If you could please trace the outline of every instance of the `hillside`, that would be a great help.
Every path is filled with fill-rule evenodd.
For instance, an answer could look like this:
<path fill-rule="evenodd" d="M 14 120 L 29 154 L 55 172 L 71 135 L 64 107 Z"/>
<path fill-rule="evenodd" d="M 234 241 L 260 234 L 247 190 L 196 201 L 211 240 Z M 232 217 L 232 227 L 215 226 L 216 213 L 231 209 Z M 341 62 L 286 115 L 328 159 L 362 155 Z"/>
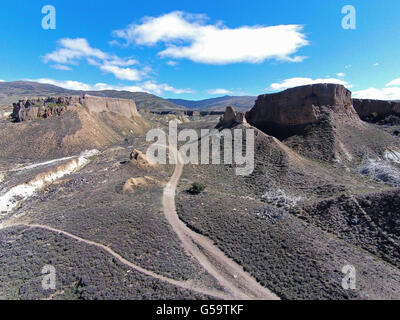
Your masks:
<path fill-rule="evenodd" d="M 215 111 L 221 111 L 225 110 L 225 107 L 229 105 L 235 107 L 235 109 L 244 111 L 248 110 L 253 107 L 256 97 L 252 96 L 225 96 L 221 97 L 207 99 L 195 101 L 196 100 L 172 99 L 167 99 L 176 104 L 192 109 L 197 109 Z"/>
<path fill-rule="evenodd" d="M 186 107 L 179 106 L 167 100 L 151 94 L 143 92 L 135 92 L 111 90 L 93 91 L 70 90 L 49 84 L 45 84 L 27 81 L 16 81 L 12 82 L 0 82 L 0 105 L 9 105 L 23 98 L 35 96 L 38 97 L 59 96 L 64 95 L 76 95 L 89 94 L 95 96 L 115 98 L 132 99 L 134 100 L 139 110 L 143 109 L 150 110 L 161 110 L 165 111 L 170 110 L 184 110 Z"/>

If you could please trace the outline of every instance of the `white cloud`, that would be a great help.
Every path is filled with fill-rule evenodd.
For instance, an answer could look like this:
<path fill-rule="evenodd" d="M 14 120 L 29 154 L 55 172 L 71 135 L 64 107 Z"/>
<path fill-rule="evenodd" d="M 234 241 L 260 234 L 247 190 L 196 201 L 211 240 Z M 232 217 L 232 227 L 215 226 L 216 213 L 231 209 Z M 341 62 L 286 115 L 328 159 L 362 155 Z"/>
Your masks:
<path fill-rule="evenodd" d="M 0 78 L 0 82 L 5 82 L 5 80 L 1 80 Z"/>
<path fill-rule="evenodd" d="M 214 24 L 205 24 L 206 16 L 189 14 L 179 11 L 175 11 L 158 17 L 145 17 L 141 24 L 132 24 L 124 29 L 114 31 L 114 35 L 125 40 L 128 44 L 135 43 L 141 45 L 152 46 L 160 42 L 164 43 L 166 48 L 158 54 L 162 57 L 169 57 L 177 59 L 187 58 L 195 62 L 214 64 L 225 64 L 242 62 L 253 63 L 259 63 L 269 59 L 284 61 L 301 62 L 305 57 L 294 55 L 300 48 L 309 44 L 302 32 L 303 27 L 299 25 L 255 26 L 244 26 L 236 28 L 229 28 L 220 23 Z"/>
<path fill-rule="evenodd" d="M 178 65 L 178 62 L 171 60 L 167 61 L 166 64 L 170 66 L 174 66 Z"/>
<path fill-rule="evenodd" d="M 58 41 L 58 48 L 54 51 L 45 55 L 43 58 L 44 63 L 53 62 L 58 63 L 51 67 L 61 70 L 68 70 L 67 68 L 72 69 L 68 65 L 77 65 L 80 60 L 85 59 L 88 64 L 96 66 L 104 72 L 113 74 L 117 78 L 123 80 L 136 81 L 141 80 L 146 73 L 145 71 L 132 68 L 130 66 L 138 64 L 138 61 L 129 57 L 127 58 L 122 58 L 102 51 L 96 48 L 91 47 L 87 40 L 83 38 L 77 38 L 73 39 L 69 38 L 65 38 Z"/>
<path fill-rule="evenodd" d="M 366 89 L 353 92 L 353 97 L 358 98 L 368 99 L 387 100 L 400 100 L 400 78 L 397 78 L 387 83 L 385 87 L 381 89 L 372 87 Z"/>
<path fill-rule="evenodd" d="M 114 74 L 115 77 L 119 79 L 124 80 L 136 81 L 141 79 L 141 75 L 139 71 L 135 69 L 131 68 L 122 68 L 118 66 L 109 64 L 105 64 L 100 66 L 100 69 L 105 72 Z"/>
<path fill-rule="evenodd" d="M 341 72 L 336 74 L 338 75 L 336 76 L 340 77 L 344 77 L 345 75 L 346 74 Z"/>
<path fill-rule="evenodd" d="M 107 54 L 98 49 L 91 47 L 86 39 L 82 38 L 77 38 L 73 39 L 69 38 L 65 38 L 58 41 L 58 49 L 50 53 L 46 54 L 43 58 L 45 62 L 51 61 L 62 64 L 75 64 L 76 60 L 89 57 L 104 60 L 108 58 Z"/>
<path fill-rule="evenodd" d="M 73 69 L 70 67 L 65 65 L 59 64 L 54 64 L 56 65 L 51 65 L 51 69 L 52 68 L 57 70 L 70 71 Z"/>
<path fill-rule="evenodd" d="M 66 81 L 61 80 L 57 80 L 46 78 L 41 78 L 37 79 L 26 79 L 24 80 L 31 81 L 32 81 L 40 83 L 50 84 L 61 87 L 66 89 L 75 90 L 92 90 L 93 87 L 89 85 L 82 82 L 70 80 L 64 80 Z"/>
<path fill-rule="evenodd" d="M 221 88 L 216 88 L 218 89 L 210 89 L 206 91 L 206 93 L 214 95 L 228 95 L 233 94 L 233 92 L 229 90 Z"/>
<path fill-rule="evenodd" d="M 369 99 L 386 100 L 400 100 L 400 87 L 391 87 L 387 88 L 380 89 L 374 88 L 369 88 L 364 90 L 354 91 L 352 95 L 355 98 Z"/>
<path fill-rule="evenodd" d="M 396 78 L 398 79 L 395 79 L 391 81 L 387 84 L 386 83 L 386 87 L 395 86 L 400 86 L 400 78 Z"/>
<path fill-rule="evenodd" d="M 164 83 L 160 84 L 152 81 L 147 81 L 133 86 L 119 85 L 112 85 L 104 83 L 97 83 L 93 85 L 90 85 L 82 82 L 70 80 L 57 80 L 46 78 L 41 78 L 37 79 L 26 79 L 24 80 L 55 85 L 66 89 L 75 90 L 91 91 L 94 90 L 115 90 L 135 92 L 146 92 L 158 95 L 168 92 L 176 94 L 193 93 L 193 90 L 189 89 L 179 89 Z"/>
<path fill-rule="evenodd" d="M 380 65 L 380 63 L 376 62 L 378 63 L 374 63 L 373 66 L 376 67 Z"/>
<path fill-rule="evenodd" d="M 331 78 L 322 78 L 316 79 L 301 77 L 297 77 L 293 78 L 287 79 L 281 82 L 277 83 L 273 83 L 265 90 L 272 91 L 277 91 L 299 86 L 306 85 L 321 83 L 330 83 L 339 84 L 343 85 L 348 88 L 351 88 L 352 86 L 348 84 L 348 82 L 339 79 Z"/>
<path fill-rule="evenodd" d="M 170 92 L 176 94 L 191 93 L 195 92 L 193 90 L 186 88 L 188 89 L 178 89 L 171 86 L 167 84 L 158 84 L 154 82 L 150 81 L 145 81 L 147 82 L 142 83 L 141 86 L 144 90 L 144 91 L 153 93 L 158 94 L 158 95 L 163 93 L 164 92 Z"/>

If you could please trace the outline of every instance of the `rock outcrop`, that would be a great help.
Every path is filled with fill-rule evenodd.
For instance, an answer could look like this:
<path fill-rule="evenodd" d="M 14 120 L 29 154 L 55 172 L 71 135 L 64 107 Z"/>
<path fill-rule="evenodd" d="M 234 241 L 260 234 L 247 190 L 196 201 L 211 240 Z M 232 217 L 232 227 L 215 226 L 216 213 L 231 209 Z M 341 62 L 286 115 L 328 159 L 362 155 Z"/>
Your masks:
<path fill-rule="evenodd" d="M 246 119 L 245 114 L 242 112 L 236 112 L 234 108 L 232 106 L 228 106 L 225 111 L 223 115 L 220 118 L 220 120 L 217 126 L 217 127 L 222 128 L 228 128 L 238 124 L 242 124 L 247 122 Z"/>
<path fill-rule="evenodd" d="M 18 102 L 13 104 L 13 109 L 12 118 L 17 122 L 35 120 L 42 118 L 47 118 L 55 115 L 59 116 L 65 113 L 66 111 L 79 105 L 79 97 L 59 97 L 37 98 L 31 98 L 19 100 Z"/>
<path fill-rule="evenodd" d="M 80 104 L 87 108 L 91 113 L 113 112 L 124 116 L 129 119 L 136 117 L 140 117 L 139 113 L 138 113 L 136 105 L 134 101 L 130 99 L 126 99 L 112 98 L 92 96 L 88 95 L 84 95 L 84 96 L 80 98 Z"/>
<path fill-rule="evenodd" d="M 135 166 L 143 169 L 148 168 L 152 168 L 150 167 L 157 166 L 155 164 L 150 162 L 144 153 L 136 149 L 135 149 L 131 152 L 130 157 L 130 163 Z"/>
<path fill-rule="evenodd" d="M 314 123 L 325 117 L 329 113 L 333 112 L 342 116 L 357 119 L 357 114 L 352 105 L 351 92 L 341 85 L 333 84 L 316 84 L 292 88 L 278 93 L 259 95 L 253 108 L 246 113 L 247 122 L 263 131 L 280 139 L 284 139 L 295 134 L 302 132 L 307 125 Z"/>
<path fill-rule="evenodd" d="M 17 122 L 33 120 L 55 116 L 59 116 L 72 109 L 77 108 L 85 108 L 90 113 L 95 114 L 99 114 L 103 112 L 111 112 L 122 115 L 129 119 L 140 116 L 138 112 L 134 101 L 129 99 L 122 99 L 101 97 L 97 97 L 88 95 L 81 96 L 59 97 L 37 98 L 19 100 L 18 102 L 13 104 L 13 109 L 12 118 Z"/>
<path fill-rule="evenodd" d="M 285 90 L 279 93 L 260 95 L 257 100 L 254 107 L 246 114 L 247 122 L 267 134 L 283 141 L 285 145 L 302 155 L 320 161 L 327 161 L 345 167 L 351 163 L 359 161 L 366 155 L 372 158 L 380 158 L 389 146 L 397 146 L 396 138 L 374 126 L 362 121 L 353 106 L 353 101 L 351 97 L 351 92 L 341 85 L 335 84 L 314 84 Z"/>
<path fill-rule="evenodd" d="M 353 105 L 361 119 L 374 121 L 375 120 L 379 120 L 387 116 L 392 115 L 400 115 L 400 103 L 391 101 L 378 100 L 362 99 L 353 99 Z"/>
<path fill-rule="evenodd" d="M 153 184 L 157 183 L 157 180 L 149 176 L 144 176 L 142 177 L 133 177 L 126 180 L 123 186 L 122 191 L 124 194 L 127 193 L 134 193 L 135 189 L 148 186 L 149 184 Z"/>

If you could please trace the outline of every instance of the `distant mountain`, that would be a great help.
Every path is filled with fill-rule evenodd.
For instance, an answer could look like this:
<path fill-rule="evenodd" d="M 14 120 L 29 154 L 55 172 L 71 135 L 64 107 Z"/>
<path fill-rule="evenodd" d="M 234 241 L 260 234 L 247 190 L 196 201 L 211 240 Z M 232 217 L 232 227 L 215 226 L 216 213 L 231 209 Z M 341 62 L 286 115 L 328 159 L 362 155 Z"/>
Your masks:
<path fill-rule="evenodd" d="M 17 81 L 13 82 L 0 82 L 0 105 L 9 105 L 25 97 L 41 97 L 67 95 L 77 95 L 88 94 L 96 96 L 131 99 L 135 101 L 138 109 L 169 111 L 185 110 L 185 107 L 151 94 L 143 92 L 135 92 L 111 90 L 93 91 L 88 91 L 70 90 L 49 84 L 45 84 L 27 81 Z"/>
<path fill-rule="evenodd" d="M 195 101 L 196 100 L 172 99 L 167 99 L 176 104 L 192 109 L 219 111 L 225 110 L 226 106 L 233 106 L 235 109 L 245 111 L 243 110 L 248 110 L 252 108 L 257 97 L 253 96 L 225 96 L 214 98 Z"/>

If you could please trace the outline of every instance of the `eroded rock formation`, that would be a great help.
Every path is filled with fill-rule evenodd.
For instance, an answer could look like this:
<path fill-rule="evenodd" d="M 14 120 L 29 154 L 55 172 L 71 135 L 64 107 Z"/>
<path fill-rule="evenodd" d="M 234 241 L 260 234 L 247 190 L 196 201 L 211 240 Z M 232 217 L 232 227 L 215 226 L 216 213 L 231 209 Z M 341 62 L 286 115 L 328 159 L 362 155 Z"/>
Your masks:
<path fill-rule="evenodd" d="M 246 113 L 247 122 L 263 131 L 280 139 L 284 139 L 295 134 L 301 133 L 307 125 L 318 122 L 329 114 L 333 112 L 347 118 L 358 119 L 358 116 L 352 105 L 351 92 L 341 85 L 333 84 L 314 84 L 288 89 L 282 92 L 270 94 L 266 94 L 258 96 L 254 107 Z"/>
<path fill-rule="evenodd" d="M 220 120 L 217 126 L 217 127 L 226 128 L 231 127 L 238 124 L 242 124 L 247 122 L 246 119 L 245 114 L 242 112 L 236 112 L 234 108 L 232 106 L 228 106 L 225 111 L 223 115 L 220 118 Z"/>
<path fill-rule="evenodd" d="M 376 100 L 364 99 L 353 99 L 353 105 L 355 109 L 359 115 L 361 119 L 366 120 L 378 120 L 390 115 L 400 115 L 400 103 L 391 101 Z"/>
<path fill-rule="evenodd" d="M 128 118 L 140 117 L 134 101 L 129 99 L 121 99 L 101 97 L 98 97 L 87 95 L 80 97 L 79 96 L 63 97 L 32 98 L 20 100 L 16 103 L 13 104 L 13 110 L 12 117 L 17 122 L 33 120 L 55 116 L 59 116 L 71 109 L 78 108 L 84 108 L 92 114 L 96 114 L 104 112 L 111 112 L 122 115 Z"/>

